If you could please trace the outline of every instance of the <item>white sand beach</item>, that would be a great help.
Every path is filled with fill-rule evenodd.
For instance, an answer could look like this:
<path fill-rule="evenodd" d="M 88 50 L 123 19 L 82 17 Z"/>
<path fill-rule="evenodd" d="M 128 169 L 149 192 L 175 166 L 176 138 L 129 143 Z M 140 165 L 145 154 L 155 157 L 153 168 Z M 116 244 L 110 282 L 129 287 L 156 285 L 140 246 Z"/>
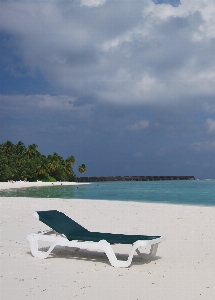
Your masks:
<path fill-rule="evenodd" d="M 1 299 L 7 300 L 12 299 L 101 299 L 117 299 L 130 300 L 145 299 L 152 300 L 156 299 L 163 300 L 171 299 L 178 300 L 184 299 L 194 300 L 201 299 L 213 300 L 215 293 L 215 207 L 207 207 L 161 204 L 93 200 L 81 200 L 1 197 Z M 48 258 L 43 260 L 32 257 L 28 243 L 25 238 L 28 233 L 49 229 L 46 225 L 38 221 L 33 215 L 34 210 L 48 210 L 56 209 L 65 213 L 91 231 L 98 231 L 129 234 L 164 235 L 167 240 L 159 245 L 156 257 L 151 260 L 141 260 L 136 254 L 129 268 L 118 269 L 111 266 L 105 254 L 83 250 L 76 253 L 72 252 L 67 249 L 57 248 Z M 125 254 L 129 254 L 130 246 L 126 245 L 121 246 L 115 244 L 114 248 L 120 259 L 126 259 Z"/>
<path fill-rule="evenodd" d="M 13 181 L 15 182 L 0 182 L 0 190 L 9 189 L 19 188 L 36 187 L 49 186 L 56 185 L 54 186 L 67 185 L 79 185 L 88 184 L 90 183 L 86 183 L 70 182 L 45 182 L 39 181 L 35 182 L 17 181 Z"/>

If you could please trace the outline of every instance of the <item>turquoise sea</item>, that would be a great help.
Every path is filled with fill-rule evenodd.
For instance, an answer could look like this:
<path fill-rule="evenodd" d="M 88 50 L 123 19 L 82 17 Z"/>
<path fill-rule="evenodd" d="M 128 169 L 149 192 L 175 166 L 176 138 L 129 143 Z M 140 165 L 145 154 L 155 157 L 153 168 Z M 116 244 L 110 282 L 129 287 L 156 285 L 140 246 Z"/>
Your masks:
<path fill-rule="evenodd" d="M 194 205 L 215 206 L 215 180 L 186 180 L 184 181 L 145 181 L 137 182 L 139 181 L 125 182 L 97 182 L 86 185 L 72 186 L 59 186 L 39 187 L 5 190 L 0 191 L 0 197 L 23 197 L 46 198 L 82 199 L 113 200 L 124 201 L 147 202 L 182 204 Z"/>

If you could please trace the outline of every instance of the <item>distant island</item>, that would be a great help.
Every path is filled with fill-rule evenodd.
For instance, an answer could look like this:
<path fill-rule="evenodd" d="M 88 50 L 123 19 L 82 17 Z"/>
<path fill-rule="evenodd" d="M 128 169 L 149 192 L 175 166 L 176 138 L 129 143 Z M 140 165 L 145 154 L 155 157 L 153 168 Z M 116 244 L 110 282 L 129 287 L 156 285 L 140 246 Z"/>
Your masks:
<path fill-rule="evenodd" d="M 75 157 L 71 156 L 64 160 L 59 154 L 55 152 L 47 156 L 41 154 L 38 150 L 38 146 L 34 144 L 29 145 L 26 147 L 23 142 L 19 141 L 16 145 L 7 140 L 7 142 L 0 144 L 0 182 L 11 181 L 37 181 L 37 180 L 45 182 L 67 181 L 71 182 L 76 181 L 77 177 L 74 173 L 72 166 L 74 165 L 75 161 Z M 86 167 L 84 163 L 77 167 L 79 172 L 82 173 L 86 172 Z"/>
<path fill-rule="evenodd" d="M 109 176 L 107 177 L 83 177 L 77 178 L 77 182 L 89 182 L 108 181 L 150 181 L 169 180 L 195 180 L 195 177 L 193 176 Z"/>

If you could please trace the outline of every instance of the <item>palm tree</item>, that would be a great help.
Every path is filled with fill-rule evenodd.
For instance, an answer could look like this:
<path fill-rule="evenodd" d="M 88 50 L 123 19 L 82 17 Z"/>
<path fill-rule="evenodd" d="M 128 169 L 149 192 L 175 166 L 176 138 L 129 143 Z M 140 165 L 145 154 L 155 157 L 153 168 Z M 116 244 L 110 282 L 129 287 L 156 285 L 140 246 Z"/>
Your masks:
<path fill-rule="evenodd" d="M 65 163 L 64 168 L 63 168 L 65 173 L 68 175 L 71 175 L 73 173 L 73 169 L 71 168 L 71 164 L 67 163 Z"/>
<path fill-rule="evenodd" d="M 15 152 L 17 159 L 17 165 L 19 166 L 23 163 L 24 157 L 26 150 L 24 143 L 23 144 L 20 140 L 15 146 Z"/>
<path fill-rule="evenodd" d="M 14 146 L 12 142 L 8 141 L 3 144 L 3 149 L 5 154 L 9 159 L 13 154 L 14 150 Z"/>
<path fill-rule="evenodd" d="M 39 162 L 37 166 L 37 171 L 38 175 L 45 175 L 48 171 L 48 169 L 46 157 L 42 155 L 40 158 Z"/>
<path fill-rule="evenodd" d="M 5 148 L 4 149 L 4 144 L 1 144 L 0 147 L 0 181 L 3 181 L 1 182 L 8 180 L 10 178 L 12 178 L 12 174 L 11 169 L 9 163 L 9 159 L 6 155 Z"/>
<path fill-rule="evenodd" d="M 54 152 L 53 154 L 48 156 L 48 166 L 49 174 L 57 180 L 64 180 L 65 175 L 64 168 L 65 163 L 63 159 L 58 153 Z"/>
<path fill-rule="evenodd" d="M 17 155 L 21 156 L 25 153 L 26 149 L 24 143 L 20 141 L 15 145 L 15 151 Z"/>
<path fill-rule="evenodd" d="M 39 154 L 38 150 L 38 146 L 35 144 L 31 144 L 33 145 L 29 145 L 26 150 L 26 156 L 29 158 L 35 157 Z"/>
<path fill-rule="evenodd" d="M 75 157 L 73 156 L 68 157 L 65 161 L 65 162 L 71 164 L 72 166 L 75 162 Z"/>
<path fill-rule="evenodd" d="M 51 173 L 56 171 L 56 170 L 58 167 L 58 165 L 56 161 L 52 160 L 50 161 L 49 161 L 48 165 L 48 169 Z"/>
<path fill-rule="evenodd" d="M 32 181 L 37 180 L 37 178 L 42 178 L 49 179 L 62 180 L 73 181 L 77 178 L 73 170 L 73 165 L 75 162 L 75 157 L 71 156 L 64 160 L 59 154 L 55 152 L 47 157 L 41 154 L 38 150 L 38 146 L 35 144 L 28 145 L 27 148 L 20 140 L 16 145 L 9 141 L 6 142 L 0 145 L 0 181 L 5 181 L 11 179 L 17 180 L 24 179 Z M 82 173 L 86 172 L 86 166 L 83 164 L 78 167 L 79 172 Z"/>
<path fill-rule="evenodd" d="M 86 171 L 86 166 L 87 165 L 83 164 L 79 166 L 78 167 L 78 171 L 81 173 L 85 173 Z"/>

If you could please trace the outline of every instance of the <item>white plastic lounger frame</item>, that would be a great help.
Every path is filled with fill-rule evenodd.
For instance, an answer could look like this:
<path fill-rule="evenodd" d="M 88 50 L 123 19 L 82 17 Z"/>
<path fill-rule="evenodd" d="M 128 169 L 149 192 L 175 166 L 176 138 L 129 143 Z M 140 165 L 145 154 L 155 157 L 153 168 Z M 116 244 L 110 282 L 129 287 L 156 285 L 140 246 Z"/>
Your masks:
<path fill-rule="evenodd" d="M 151 258 L 155 256 L 157 251 L 158 245 L 161 242 L 165 240 L 165 237 L 161 237 L 151 240 L 140 240 L 136 241 L 133 245 L 127 261 L 122 261 L 117 259 L 115 254 L 110 244 L 105 240 L 101 240 L 98 242 L 81 241 L 75 240 L 70 241 L 65 237 L 63 235 L 59 236 L 55 235 L 46 235 L 52 232 L 53 234 L 53 230 L 48 231 L 44 231 L 37 234 L 33 233 L 26 236 L 27 239 L 30 244 L 31 253 L 35 257 L 43 259 L 47 258 L 53 249 L 57 246 L 64 246 L 81 249 L 91 250 L 95 250 L 95 251 L 99 250 L 105 252 L 108 258 L 110 263 L 113 267 L 122 268 L 129 267 L 132 261 L 135 250 L 141 258 Z M 38 248 L 38 241 L 44 241 L 52 243 L 50 247 L 47 252 L 40 251 Z M 145 247 L 147 246 L 151 246 L 150 254 L 141 254 L 138 248 L 141 247 Z M 39 219 L 38 214 L 35 211 L 34 216 Z"/>

